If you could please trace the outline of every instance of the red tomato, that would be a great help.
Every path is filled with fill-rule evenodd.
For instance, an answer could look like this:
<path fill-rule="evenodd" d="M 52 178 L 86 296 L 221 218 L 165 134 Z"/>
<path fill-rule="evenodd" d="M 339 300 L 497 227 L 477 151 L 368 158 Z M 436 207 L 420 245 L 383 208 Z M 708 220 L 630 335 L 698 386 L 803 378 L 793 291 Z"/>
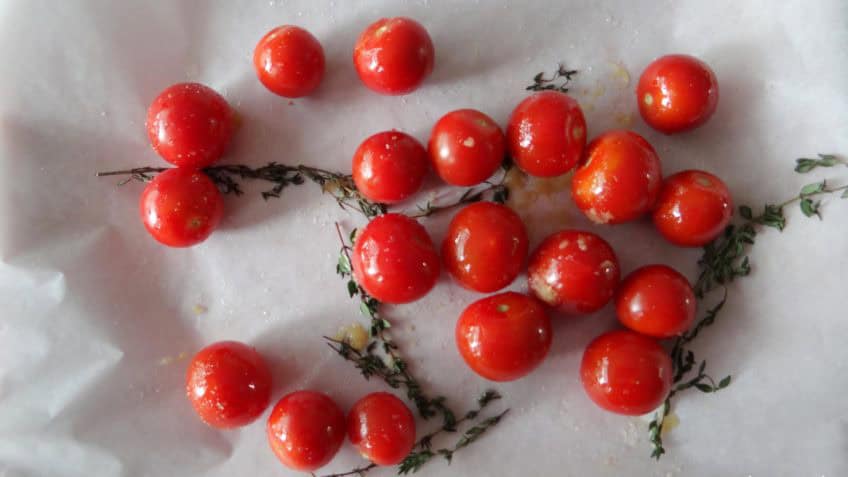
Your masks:
<path fill-rule="evenodd" d="M 269 403 L 271 388 L 271 373 L 262 356 L 253 348 L 241 343 L 232 341 L 222 341 L 208 346 L 196 354 L 189 365 L 186 380 L 186 393 L 197 414 L 209 426 L 222 429 L 243 426 L 253 421 L 263 413 Z"/>
<path fill-rule="evenodd" d="M 415 138 L 398 131 L 385 131 L 371 136 L 363 141 L 354 154 L 352 163 L 353 177 L 357 189 L 369 200 L 384 203 L 397 203 L 418 191 L 429 168 L 426 150 Z"/>
<path fill-rule="evenodd" d="M 665 350 L 653 339 L 631 331 L 618 330 L 605 333 L 594 340 L 587 346 L 582 359 L 580 372 L 584 388 L 588 395 L 599 407 L 615 413 L 629 415 L 642 415 L 657 409 L 662 403 L 670 391 L 672 380 L 672 362 Z"/>
<path fill-rule="evenodd" d="M 307 96 L 319 86 L 325 71 L 325 60 L 322 46 L 314 36 L 304 29 L 294 25 L 285 25 L 273 29 L 260 40 L 255 49 L 253 60 L 255 69 L 259 79 L 269 90 L 283 97 L 292 98 Z"/>
<path fill-rule="evenodd" d="M 363 229 L 357 235 L 351 259 L 356 281 L 372 296 L 382 302 L 396 304 L 412 302 L 422 297 L 433 288 L 437 280 L 440 268 L 439 257 L 427 232 L 416 220 L 401 214 L 391 213 L 376 217 Z"/>
<path fill-rule="evenodd" d="M 344 440 L 346 426 L 344 414 L 333 400 L 325 394 L 318 392 L 305 390 L 290 393 L 283 397 L 274 407 L 267 422 L 266 433 L 271 449 L 283 464 L 292 469 L 305 472 L 311 472 L 326 465 L 335 456 Z"/>
<path fill-rule="evenodd" d="M 385 392 L 376 392 L 367 395 L 354 404 L 348 415 L 347 422 L 347 428 L 349 439 L 363 457 L 379 465 L 386 466 L 398 464 L 411 452 L 415 443 L 416 431 L 414 416 L 407 406 L 399 399 L 393 395 Z"/>
<path fill-rule="evenodd" d="M 715 75 L 707 64 L 694 57 L 685 55 L 668 55 L 657 59 L 648 66 L 641 75 L 637 89 L 637 100 L 641 116 L 652 128 L 667 134 L 671 134 L 693 129 L 705 123 L 715 112 L 719 97 L 718 83 Z"/>
<path fill-rule="evenodd" d="M 719 236 L 730 221 L 733 211 L 733 207 L 729 190 L 719 178 L 707 172 L 696 170 L 686 170 L 666 178 L 663 183 L 657 205 L 653 214 L 653 221 L 658 231 L 669 241 L 679 246 L 703 246 Z"/>
<path fill-rule="evenodd" d="M 140 203 L 140 214 L 147 231 L 160 243 L 174 247 L 187 247 L 204 241 L 218 225 L 223 214 L 223 200 L 220 192 L 210 178 L 202 172 L 180 168 L 173 168 L 160 173 L 147 185 L 142 193 Z"/>
<path fill-rule="evenodd" d="M 576 204 L 592 222 L 615 224 L 633 220 L 651 211 L 657 200 L 662 179 L 660 161 L 655 151 L 647 141 L 637 134 L 629 131 L 610 131 L 599 136 L 590 143 L 581 165 L 577 169 L 572 178 L 572 197 Z"/>
<path fill-rule="evenodd" d="M 586 123 L 581 109 L 577 102 L 568 95 L 555 91 L 545 91 L 534 94 L 522 101 L 514 110 L 509 121 L 506 135 L 510 155 L 518 166 L 528 174 L 540 177 L 552 177 L 561 175 L 571 170 L 577 163 L 583 151 L 586 141 Z"/>
<path fill-rule="evenodd" d="M 504 136 L 499 127 L 491 118 L 481 112 L 471 109 L 464 109 L 451 112 L 443 116 L 436 124 L 431 133 L 428 148 L 430 158 L 438 175 L 447 183 L 458 186 L 473 186 L 491 177 L 504 160 L 505 150 Z"/>
<path fill-rule="evenodd" d="M 528 252 L 528 240 L 525 227 L 520 217 L 507 206 L 490 202 L 479 202 L 464 207 L 452 220 L 442 246 L 442 257 L 446 268 L 459 283 L 469 289 L 485 293 L 494 292 L 510 284 L 519 274 Z"/>
<path fill-rule="evenodd" d="M 636 270 L 626 277 L 617 291 L 615 304 L 619 321 L 626 327 L 643 334 L 660 338 L 666 338 L 679 335 L 689 329 L 695 319 L 696 301 L 692 288 L 686 278 L 670 267 L 663 265 L 647 265 Z"/>
<path fill-rule="evenodd" d="M 552 338 L 552 329 L 550 319 L 541 303 L 531 297 L 515 292 L 505 292 L 476 301 L 466 308 L 460 316 L 456 326 L 455 334 L 458 350 L 470 368 L 484 378 L 495 381 L 512 381 L 527 375 L 543 361 L 549 350 Z"/>
<path fill-rule="evenodd" d="M 399 95 L 409 93 L 416 89 L 433 70 L 435 55 L 432 41 L 426 29 L 419 23 L 409 17 L 381 18 L 368 26 L 358 39 L 353 52 L 353 59 L 356 70 L 362 82 L 369 88 L 381 94 L 390 95 Z"/>
<path fill-rule="evenodd" d="M 224 98 L 207 86 L 196 83 L 180 83 L 168 87 L 153 101 L 148 110 L 146 125 L 149 138 L 154 149 L 167 161 L 177 166 L 200 169 L 210 165 L 222 156 L 230 142 L 235 128 L 234 113 Z"/>
<path fill-rule="evenodd" d="M 528 283 L 530 290 L 534 295 L 547 304 L 569 313 L 589 313 L 599 310 L 611 299 L 619 282 L 620 274 L 618 259 L 609 244 L 599 236 L 589 232 L 573 230 L 565 230 L 553 234 L 546 238 L 531 255 L 528 270 Z"/>

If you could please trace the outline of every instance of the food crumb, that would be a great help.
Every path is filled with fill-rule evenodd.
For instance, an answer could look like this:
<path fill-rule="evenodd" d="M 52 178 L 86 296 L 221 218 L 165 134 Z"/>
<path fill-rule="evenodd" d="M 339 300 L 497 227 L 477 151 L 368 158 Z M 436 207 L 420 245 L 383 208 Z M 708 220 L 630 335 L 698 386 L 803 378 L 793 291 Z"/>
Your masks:
<path fill-rule="evenodd" d="M 679 425 L 680 421 L 679 417 L 673 412 L 671 412 L 663 418 L 662 436 L 666 436 L 669 432 Z"/>
<path fill-rule="evenodd" d="M 207 307 L 201 304 L 195 304 L 192 309 L 195 314 L 196 315 L 200 315 L 204 314 L 208 311 Z"/>
<path fill-rule="evenodd" d="M 359 323 L 355 323 L 340 327 L 334 338 L 338 341 L 345 342 L 355 350 L 360 351 L 364 349 L 368 345 L 369 337 L 368 331 Z"/>

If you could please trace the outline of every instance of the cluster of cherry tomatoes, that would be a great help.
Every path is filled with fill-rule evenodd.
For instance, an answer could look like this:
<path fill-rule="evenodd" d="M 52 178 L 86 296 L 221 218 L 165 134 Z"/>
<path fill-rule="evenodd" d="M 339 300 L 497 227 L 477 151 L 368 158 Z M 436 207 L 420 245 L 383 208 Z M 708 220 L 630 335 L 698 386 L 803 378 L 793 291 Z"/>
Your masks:
<path fill-rule="evenodd" d="M 593 313 L 613 300 L 619 320 L 627 329 L 603 334 L 588 345 L 581 366 L 582 381 L 589 397 L 604 409 L 625 414 L 642 414 L 657 408 L 671 389 L 672 362 L 657 340 L 681 334 L 693 324 L 697 303 L 687 278 L 665 265 L 646 265 L 621 280 L 619 262 L 612 247 L 597 233 L 564 229 L 549 236 L 530 254 L 527 232 L 521 218 L 506 205 L 480 201 L 462 208 L 453 218 L 439 252 L 424 227 L 406 214 L 386 213 L 371 220 L 356 236 L 350 260 L 356 281 L 369 294 L 383 303 L 402 304 L 420 299 L 434 287 L 443 266 L 460 285 L 479 293 L 494 293 L 510 285 L 526 267 L 529 293 L 503 292 L 469 304 L 458 319 L 454 335 L 459 352 L 472 371 L 489 380 L 508 381 L 523 377 L 544 361 L 553 340 L 549 308 L 569 314 Z M 557 91 L 540 91 L 516 106 L 504 131 L 487 114 L 467 108 L 449 112 L 436 122 L 426 147 L 409 135 L 392 129 L 366 138 L 353 155 L 352 175 L 358 191 L 371 201 L 395 205 L 417 192 L 431 168 L 449 185 L 472 186 L 491 178 L 507 155 L 527 175 L 553 178 L 573 171 L 571 195 L 575 204 L 593 223 L 618 224 L 651 215 L 656 228 L 668 241 L 681 246 L 703 246 L 721 233 L 733 214 L 729 193 L 722 180 L 704 171 L 688 170 L 663 178 L 660 159 L 648 141 L 632 131 L 605 131 L 587 144 L 587 128 L 581 108 L 572 97 Z M 235 129 L 233 111 L 220 95 L 200 84 L 177 84 L 165 90 L 150 107 L 146 126 L 155 151 L 177 167 L 155 177 L 142 194 L 141 211 L 145 226 L 158 241 L 173 246 L 189 246 L 207 238 L 222 217 L 222 199 L 213 182 L 200 171 L 221 157 Z M 338 450 L 346 434 L 364 456 L 379 465 L 397 464 L 412 450 L 415 438 L 415 420 L 407 405 L 388 393 L 373 393 L 358 401 L 346 417 L 330 397 L 315 391 L 297 391 L 284 396 L 273 408 L 266 427 L 271 449 L 287 467 L 311 472 L 327 463 Z M 247 345 L 221 341 L 202 350 L 191 360 L 186 391 L 198 414 L 208 424 L 221 429 L 244 425 L 259 417 L 270 402 L 271 374 L 261 355 Z M 640 113 L 649 125 L 669 135 L 702 125 L 715 112 L 719 88 L 710 67 L 690 56 L 673 55 L 658 59 L 643 72 L 636 90 Z M 434 48 L 426 29 L 409 18 L 390 18 L 374 22 L 361 35 L 352 53 L 357 72 L 366 86 L 382 94 L 407 94 L 418 87 L 434 67 Z M 255 48 L 254 63 L 260 81 L 271 91 L 286 98 L 308 95 L 319 86 L 325 71 L 324 53 L 318 40 L 300 27 L 282 26 L 266 34 Z"/>

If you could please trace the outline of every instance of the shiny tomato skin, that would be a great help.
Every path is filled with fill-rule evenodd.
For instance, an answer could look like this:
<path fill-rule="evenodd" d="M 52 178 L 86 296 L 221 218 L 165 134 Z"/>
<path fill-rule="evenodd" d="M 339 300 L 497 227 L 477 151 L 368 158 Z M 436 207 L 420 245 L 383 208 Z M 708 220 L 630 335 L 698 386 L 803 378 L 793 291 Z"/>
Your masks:
<path fill-rule="evenodd" d="M 617 224 L 637 219 L 652 210 L 657 200 L 662 180 L 660 160 L 653 148 L 646 140 L 637 134 L 629 131 L 618 130 L 604 133 L 591 141 L 587 148 L 584 158 L 572 177 L 572 197 L 577 206 L 591 220 L 596 223 Z"/>
<path fill-rule="evenodd" d="M 345 416 L 337 404 L 328 396 L 320 392 L 305 390 L 301 390 L 285 395 L 274 407 L 267 421 L 266 432 L 270 447 L 279 460 L 286 466 L 297 471 L 312 472 L 329 463 L 339 450 L 344 440 L 346 429 Z"/>
<path fill-rule="evenodd" d="M 243 426 L 252 422 L 262 414 L 269 404 L 272 378 L 270 371 L 264 359 L 255 349 L 242 343 L 231 341 L 222 341 L 205 347 L 192 358 L 187 371 L 186 380 L 186 393 L 195 411 L 204 423 L 214 428 L 225 429 Z"/>
<path fill-rule="evenodd" d="M 733 206 L 729 190 L 722 180 L 708 172 L 696 170 L 686 170 L 668 177 L 664 180 L 656 207 L 653 213 L 654 226 L 668 241 L 679 246 L 696 247 L 705 245 L 720 235 L 731 220 L 733 212 Z"/>
<path fill-rule="evenodd" d="M 376 392 L 367 395 L 354 404 L 347 417 L 347 430 L 350 441 L 364 458 L 382 466 L 391 466 L 400 463 L 412 450 L 415 444 L 416 436 L 416 428 L 414 416 L 408 407 L 399 399 L 390 393 L 382 392 Z"/>
<path fill-rule="evenodd" d="M 618 260 L 611 246 L 599 236 L 590 232 L 575 230 L 563 230 L 547 237 L 531 255 L 528 268 L 528 283 L 531 293 L 543 302 L 564 312 L 583 314 L 597 311 L 610 301 L 619 282 L 620 276 L 620 268 Z"/>
<path fill-rule="evenodd" d="M 319 41 L 305 29 L 291 25 L 284 25 L 273 29 L 260 40 L 255 48 L 253 60 L 255 69 L 260 82 L 273 93 L 288 98 L 308 97 L 320 84 L 325 72 L 325 59 L 323 49 Z"/>
<path fill-rule="evenodd" d="M 456 325 L 455 336 L 460 354 L 471 369 L 482 377 L 494 381 L 512 381 L 527 375 L 542 363 L 550 348 L 552 337 L 551 321 L 542 304 L 533 297 L 514 292 L 505 292 L 475 301 L 463 311 Z"/>
<path fill-rule="evenodd" d="M 528 174 L 539 177 L 552 177 L 564 174 L 575 167 L 583 152 L 586 142 L 586 123 L 581 109 L 576 100 L 563 93 L 555 91 L 543 91 L 532 95 L 521 102 L 513 111 L 508 124 L 506 134 L 508 150 L 515 164 Z"/>
<path fill-rule="evenodd" d="M 692 288 L 687 279 L 673 268 L 663 265 L 648 265 L 635 270 L 625 278 L 616 293 L 615 302 L 618 319 L 625 327 L 642 334 L 658 338 L 667 338 L 680 335 L 689 329 L 695 320 L 696 300 Z"/>
<path fill-rule="evenodd" d="M 204 241 L 217 227 L 223 214 L 223 198 L 217 187 L 206 174 L 191 169 L 173 168 L 158 174 L 143 190 L 140 201 L 140 215 L 146 229 L 159 243 L 173 247 L 188 247 Z"/>
<path fill-rule="evenodd" d="M 581 378 L 584 388 L 590 399 L 600 407 L 611 412 L 627 415 L 642 415 L 657 409 L 665 399 L 671 389 L 672 379 L 672 362 L 667 352 L 652 338 L 627 330 L 617 330 L 603 334 L 591 342 L 584 352 L 580 369 Z"/>
<path fill-rule="evenodd" d="M 427 153 L 423 146 L 412 136 L 398 131 L 385 131 L 373 135 L 363 141 L 356 151 L 352 162 L 353 178 L 358 191 L 371 201 L 390 204 L 400 202 L 419 190 L 429 169 L 429 162 Z"/>
<path fill-rule="evenodd" d="M 653 128 L 666 134 L 673 134 L 693 129 L 705 123 L 715 112 L 719 98 L 719 88 L 715 74 L 707 64 L 693 56 L 674 54 L 658 58 L 647 67 L 641 75 L 637 88 L 637 100 L 642 118 Z"/>
<path fill-rule="evenodd" d="M 355 279 L 370 295 L 382 302 L 396 304 L 412 302 L 424 296 L 434 287 L 439 275 L 440 267 L 439 257 L 425 228 L 414 219 L 402 214 L 390 213 L 376 217 L 357 234 L 351 258 Z"/>
<path fill-rule="evenodd" d="M 490 117 L 479 111 L 471 109 L 461 109 L 449 113 L 440 118 L 432 130 L 428 146 L 430 159 L 438 175 L 449 184 L 457 186 L 471 186 L 481 183 L 493 175 L 503 162 L 505 153 L 505 138 L 499 126 Z"/>
<path fill-rule="evenodd" d="M 445 268 L 459 283 L 468 289 L 484 293 L 494 292 L 511 284 L 521 271 L 528 253 L 528 239 L 526 229 L 520 217 L 507 206 L 490 202 L 479 202 L 467 206 L 455 215 L 450 224 L 442 246 L 442 257 Z"/>
<path fill-rule="evenodd" d="M 431 39 L 426 29 L 415 20 L 403 17 L 381 18 L 367 27 L 358 38 L 353 51 L 353 61 L 360 80 L 370 89 L 383 95 L 400 95 L 409 93 L 417 89 L 433 69 L 435 60 L 435 50 Z"/>
<path fill-rule="evenodd" d="M 153 149 L 167 161 L 177 166 L 199 169 L 209 166 L 223 155 L 230 142 L 235 129 L 234 113 L 224 98 L 212 89 L 199 83 L 180 83 L 168 87 L 157 96 L 148 109 L 146 127 Z"/>

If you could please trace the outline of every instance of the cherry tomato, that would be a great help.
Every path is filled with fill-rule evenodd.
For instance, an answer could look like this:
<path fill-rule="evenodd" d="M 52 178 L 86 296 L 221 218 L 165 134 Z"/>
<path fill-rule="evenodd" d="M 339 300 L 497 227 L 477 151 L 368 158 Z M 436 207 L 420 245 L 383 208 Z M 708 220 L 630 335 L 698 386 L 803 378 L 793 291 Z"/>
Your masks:
<path fill-rule="evenodd" d="M 158 153 L 167 161 L 177 166 L 199 169 L 210 165 L 222 156 L 230 142 L 235 129 L 234 114 L 226 100 L 211 88 L 197 83 L 179 83 L 166 88 L 152 103 L 148 110 L 146 125 L 149 138 L 154 149 Z"/>
<path fill-rule="evenodd" d="M 617 291 L 615 303 L 619 321 L 626 327 L 643 334 L 660 338 L 666 338 L 682 334 L 691 326 L 695 319 L 696 303 L 694 293 L 687 279 L 675 270 L 665 265 L 647 265 L 636 270 L 626 277 Z"/>
<path fill-rule="evenodd" d="M 198 171 L 180 168 L 173 168 L 160 173 L 147 185 L 142 193 L 140 203 L 140 214 L 146 230 L 160 243 L 174 247 L 187 247 L 204 241 L 218 225 L 223 214 L 223 199 L 217 187 L 207 175 Z"/>
<path fill-rule="evenodd" d="M 637 89 L 637 100 L 641 117 L 653 128 L 668 135 L 693 129 L 705 123 L 715 112 L 719 97 L 719 89 L 716 76 L 707 64 L 694 57 L 685 55 L 668 55 L 657 59 L 648 66 L 641 75 Z"/>
<path fill-rule="evenodd" d="M 438 175 L 449 184 L 459 186 L 473 186 L 491 177 L 504 160 L 505 148 L 505 138 L 498 125 L 489 117 L 481 112 L 471 109 L 462 109 L 448 113 L 437 122 L 431 133 L 428 148 L 430 158 Z"/>
<path fill-rule="evenodd" d="M 588 395 L 599 407 L 615 413 L 629 415 L 641 415 L 657 409 L 665 399 L 670 390 L 672 382 L 672 362 L 665 350 L 652 338 L 627 330 L 618 330 L 605 333 L 594 340 L 587 346 L 582 359 L 580 372 L 584 388 Z"/>
<path fill-rule="evenodd" d="M 496 291 L 512 283 L 520 272 L 528 253 L 528 240 L 525 227 L 520 217 L 507 206 L 490 202 L 479 202 L 467 206 L 460 211 L 452 220 L 442 246 L 442 257 L 446 268 L 457 281 L 466 288 L 479 292 L 488 293 Z"/>
<path fill-rule="evenodd" d="M 586 123 L 581 109 L 577 102 L 566 94 L 555 91 L 543 91 L 532 95 L 520 103 L 513 112 L 509 121 L 506 134 L 509 151 L 516 164 L 524 171 L 532 176 L 545 177 L 559 176 L 571 170 L 577 164 L 586 143 Z"/>
<path fill-rule="evenodd" d="M 662 179 L 660 161 L 655 151 L 647 141 L 637 134 L 629 131 L 611 131 L 603 134 L 593 140 L 589 145 L 585 156 L 572 178 L 572 197 L 578 207 L 592 222 L 615 224 L 633 220 L 651 211 L 657 200 Z"/>
<path fill-rule="evenodd" d="M 549 350 L 552 338 L 551 322 L 542 304 L 533 298 L 516 292 L 505 292 L 476 301 L 468 306 L 460 316 L 456 326 L 455 335 L 457 346 L 461 355 L 470 368 L 484 378 L 495 381 L 512 381 L 527 375 L 543 361 Z"/>
<path fill-rule="evenodd" d="M 263 358 L 255 349 L 242 343 L 231 341 L 222 341 L 205 347 L 194 356 L 188 368 L 186 380 L 186 393 L 197 414 L 209 426 L 222 429 L 243 426 L 253 421 L 263 413 L 269 403 L 271 388 L 271 373 Z"/>
<path fill-rule="evenodd" d="M 402 214 L 390 213 L 376 217 L 363 229 L 357 234 L 351 260 L 356 281 L 372 296 L 382 302 L 397 304 L 412 302 L 422 297 L 434 287 L 440 271 L 439 257 L 427 232 L 416 220 Z"/>
<path fill-rule="evenodd" d="M 433 43 L 426 29 L 419 23 L 409 18 L 396 17 L 394 18 L 382 18 L 368 26 L 358 38 L 353 53 L 353 61 L 357 72 L 362 82 L 373 91 L 386 95 L 402 95 L 416 90 L 433 69 L 435 56 Z"/>
<path fill-rule="evenodd" d="M 357 188 L 368 200 L 384 203 L 397 203 L 418 191 L 429 168 L 428 157 L 425 149 L 415 138 L 398 131 L 385 131 L 371 136 L 361 143 L 354 155 L 352 164 L 353 178 Z"/>
<path fill-rule="evenodd" d="M 346 426 L 344 414 L 338 406 L 329 396 L 315 391 L 303 390 L 287 394 L 274 406 L 267 423 L 266 432 L 270 447 L 277 457 L 285 466 L 298 471 L 312 472 L 329 463 L 339 450 L 344 439 Z"/>
<path fill-rule="evenodd" d="M 703 246 L 719 236 L 730 221 L 733 211 L 733 206 L 728 188 L 719 178 L 707 172 L 696 170 L 686 170 L 666 178 L 663 183 L 657 205 L 653 214 L 653 221 L 658 231 L 669 241 L 679 246 Z"/>
<path fill-rule="evenodd" d="M 268 89 L 278 95 L 289 98 L 295 98 L 310 95 L 319 85 L 325 73 L 325 60 L 322 46 L 314 36 L 304 29 L 294 25 L 285 25 L 273 29 L 260 40 L 255 49 L 253 60 L 255 69 L 259 79 Z"/>
<path fill-rule="evenodd" d="M 416 431 L 414 416 L 407 406 L 399 399 L 393 395 L 385 392 L 376 392 L 367 395 L 354 404 L 347 417 L 347 428 L 349 439 L 363 457 L 379 465 L 388 466 L 400 463 L 411 451 L 415 443 Z"/>
<path fill-rule="evenodd" d="M 546 238 L 531 255 L 528 268 L 528 284 L 531 292 L 538 298 L 547 304 L 569 313 L 589 313 L 599 310 L 612 298 L 620 277 L 619 262 L 611 246 L 599 236 L 589 232 L 573 230 L 565 230 L 553 234 Z"/>

